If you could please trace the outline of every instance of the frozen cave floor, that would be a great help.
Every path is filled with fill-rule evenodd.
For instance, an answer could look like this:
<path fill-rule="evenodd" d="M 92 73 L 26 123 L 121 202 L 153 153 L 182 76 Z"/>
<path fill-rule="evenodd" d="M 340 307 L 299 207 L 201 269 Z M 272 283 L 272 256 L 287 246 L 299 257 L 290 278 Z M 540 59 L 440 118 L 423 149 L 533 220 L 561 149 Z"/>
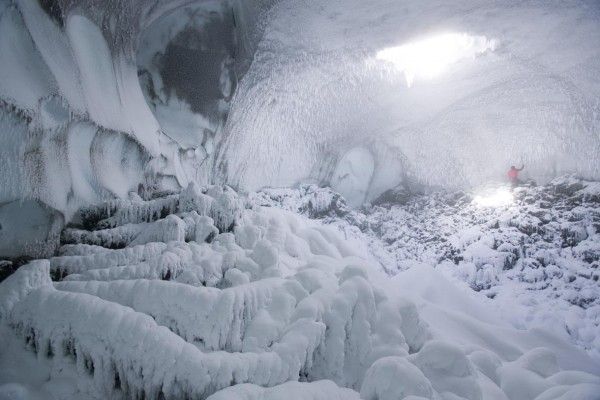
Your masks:
<path fill-rule="evenodd" d="M 0 399 L 232 399 L 501 400 L 600 399 L 599 334 L 600 184 L 565 176 L 543 186 L 526 185 L 515 190 L 493 185 L 477 193 L 444 191 L 412 195 L 400 187 L 385 194 L 372 205 L 357 211 L 348 207 L 342 197 L 329 189 L 306 185 L 293 189 L 267 189 L 244 197 L 227 187 L 198 188 L 191 185 L 184 191 L 144 201 L 136 195 L 81 210 L 72 224 L 63 231 L 58 256 L 25 264 L 0 283 Z"/>

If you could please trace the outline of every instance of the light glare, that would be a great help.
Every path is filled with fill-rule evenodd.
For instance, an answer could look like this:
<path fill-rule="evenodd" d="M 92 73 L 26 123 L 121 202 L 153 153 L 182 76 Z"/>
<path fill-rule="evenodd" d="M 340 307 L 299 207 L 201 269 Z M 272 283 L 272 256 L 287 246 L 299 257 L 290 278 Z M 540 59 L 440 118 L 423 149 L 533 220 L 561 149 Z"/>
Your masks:
<path fill-rule="evenodd" d="M 500 207 L 509 205 L 513 203 L 514 199 L 512 192 L 508 188 L 503 187 L 499 188 L 485 191 L 475 196 L 473 200 L 474 204 L 481 207 Z"/>
<path fill-rule="evenodd" d="M 424 79 L 431 79 L 442 73 L 448 66 L 465 58 L 472 58 L 488 50 L 494 50 L 495 44 L 494 40 L 489 40 L 484 36 L 472 36 L 465 33 L 446 33 L 407 43 L 400 46 L 383 49 L 375 55 L 378 60 L 390 62 L 400 71 L 404 72 L 408 88 L 412 85 L 415 78 Z"/>

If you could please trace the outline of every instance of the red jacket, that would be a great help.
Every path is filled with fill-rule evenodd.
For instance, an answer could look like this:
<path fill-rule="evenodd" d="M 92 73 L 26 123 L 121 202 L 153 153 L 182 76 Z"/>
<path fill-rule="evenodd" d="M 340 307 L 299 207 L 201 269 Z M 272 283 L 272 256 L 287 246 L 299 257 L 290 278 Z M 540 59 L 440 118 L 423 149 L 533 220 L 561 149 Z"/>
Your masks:
<path fill-rule="evenodd" d="M 513 169 L 511 168 L 508 172 L 507 174 L 509 179 L 511 180 L 515 180 L 518 179 L 518 176 L 520 169 Z"/>

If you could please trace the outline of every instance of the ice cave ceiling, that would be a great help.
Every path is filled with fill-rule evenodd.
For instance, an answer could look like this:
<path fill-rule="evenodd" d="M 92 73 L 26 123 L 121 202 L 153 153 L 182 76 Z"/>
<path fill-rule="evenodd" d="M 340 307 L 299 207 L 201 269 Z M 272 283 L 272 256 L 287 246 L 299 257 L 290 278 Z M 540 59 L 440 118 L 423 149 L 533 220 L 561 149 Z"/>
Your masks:
<path fill-rule="evenodd" d="M 435 186 L 468 186 L 500 178 L 507 165 L 524 162 L 531 177 L 542 181 L 559 173 L 570 172 L 600 179 L 600 4 L 596 1 L 516 1 L 278 0 L 168 1 L 152 0 L 0 0 L 0 223 L 9 227 L 16 201 L 58 219 L 68 219 L 78 206 L 149 187 L 169 192 L 190 183 L 225 182 L 244 190 L 314 181 L 331 185 L 357 206 L 403 181 Z"/>

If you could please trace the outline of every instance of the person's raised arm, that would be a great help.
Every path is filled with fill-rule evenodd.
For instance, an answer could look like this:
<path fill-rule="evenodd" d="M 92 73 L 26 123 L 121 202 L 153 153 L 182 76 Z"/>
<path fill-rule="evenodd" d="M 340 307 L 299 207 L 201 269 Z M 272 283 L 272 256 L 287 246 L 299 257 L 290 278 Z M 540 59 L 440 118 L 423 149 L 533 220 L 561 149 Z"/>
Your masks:
<path fill-rule="evenodd" d="M 524 168 L 524 164 L 522 164 L 522 167 L 517 169 L 518 171 L 522 171 Z"/>

